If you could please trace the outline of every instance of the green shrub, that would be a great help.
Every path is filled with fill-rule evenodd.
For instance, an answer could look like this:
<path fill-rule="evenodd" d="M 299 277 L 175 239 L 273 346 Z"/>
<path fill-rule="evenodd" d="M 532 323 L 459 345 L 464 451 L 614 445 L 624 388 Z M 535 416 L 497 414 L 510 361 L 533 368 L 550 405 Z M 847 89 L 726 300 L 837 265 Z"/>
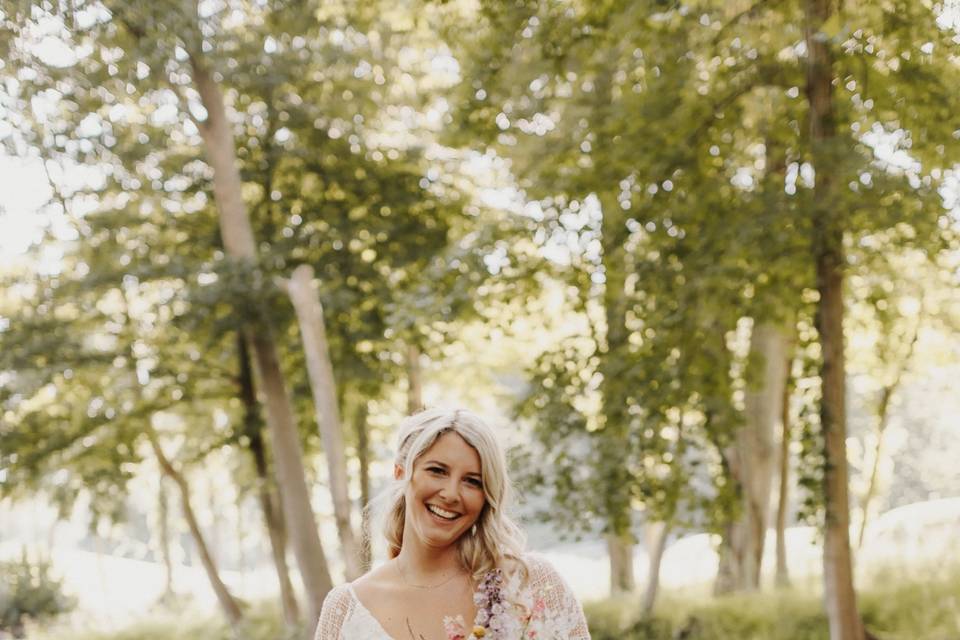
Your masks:
<path fill-rule="evenodd" d="M 31 562 L 25 553 L 19 561 L 0 562 L 0 629 L 8 632 L 16 638 L 24 637 L 24 625 L 29 620 L 42 620 L 51 618 L 72 608 L 74 602 L 64 594 L 60 581 L 52 578 L 50 563 L 45 561 Z"/>
<path fill-rule="evenodd" d="M 638 598 L 617 598 L 586 604 L 585 609 L 594 640 L 811 640 L 829 639 L 828 626 L 820 595 L 811 590 L 792 589 L 713 598 L 701 595 L 684 597 L 678 592 L 666 592 L 650 618 L 640 619 Z M 905 578 L 902 571 L 891 570 L 863 580 L 858 593 L 858 601 L 866 628 L 879 640 L 960 640 L 960 567 L 933 567 L 922 570 L 914 568 L 913 578 Z"/>
<path fill-rule="evenodd" d="M 72 640 L 285 640 L 299 640 L 310 635 L 304 628 L 285 629 L 278 606 L 273 603 L 259 603 L 244 609 L 244 619 L 235 633 L 220 615 L 196 612 L 188 608 L 166 608 L 155 611 L 148 617 L 120 631 L 106 632 L 87 631 L 80 632 L 69 629 L 50 628 L 40 633 L 31 636 L 31 640 L 60 640 L 68 636 Z"/>
<path fill-rule="evenodd" d="M 872 575 L 862 591 L 859 602 L 862 616 L 867 627 L 881 640 L 957 640 L 960 636 L 960 566 L 947 563 L 942 565 L 912 569 L 913 577 L 904 578 L 903 571 L 890 569 Z"/>
<path fill-rule="evenodd" d="M 720 597 L 709 600 L 689 603 L 684 606 L 673 605 L 672 609 L 661 614 L 672 618 L 676 636 L 693 640 L 827 640 L 828 636 L 826 619 L 818 600 L 809 595 L 792 591 Z"/>

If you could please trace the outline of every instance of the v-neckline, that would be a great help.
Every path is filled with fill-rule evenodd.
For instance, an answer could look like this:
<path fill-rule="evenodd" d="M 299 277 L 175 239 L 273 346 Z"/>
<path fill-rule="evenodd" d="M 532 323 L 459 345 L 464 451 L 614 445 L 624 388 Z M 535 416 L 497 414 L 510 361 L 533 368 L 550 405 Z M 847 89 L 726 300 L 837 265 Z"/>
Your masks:
<path fill-rule="evenodd" d="M 364 604 L 357 595 L 352 583 L 347 583 L 347 587 L 355 603 L 363 612 L 377 627 L 380 633 L 388 640 L 397 640 L 388 632 L 386 630 L 380 621 Z M 475 589 L 472 594 L 475 595 L 477 591 Z"/>
<path fill-rule="evenodd" d="M 391 634 L 387 632 L 377 617 L 365 606 L 356 593 L 352 583 L 348 583 L 347 586 L 349 591 L 358 607 L 366 614 L 368 618 L 374 622 L 383 636 L 389 640 L 395 640 Z"/>

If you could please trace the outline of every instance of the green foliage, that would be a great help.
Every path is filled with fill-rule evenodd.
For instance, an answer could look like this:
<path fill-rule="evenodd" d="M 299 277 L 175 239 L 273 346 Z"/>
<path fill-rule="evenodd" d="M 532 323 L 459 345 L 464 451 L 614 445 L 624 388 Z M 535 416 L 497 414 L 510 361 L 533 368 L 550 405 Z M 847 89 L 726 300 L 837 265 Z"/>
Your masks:
<path fill-rule="evenodd" d="M 960 637 L 960 618 L 957 614 L 960 609 L 960 569 L 953 558 L 941 564 L 912 567 L 909 575 L 894 568 L 888 568 L 871 575 L 868 586 L 860 597 L 861 608 L 865 625 L 876 633 L 879 638 L 893 640 L 936 640 Z"/>
<path fill-rule="evenodd" d="M 405 377 L 402 355 L 410 342 L 429 355 L 440 350 L 458 321 L 476 316 L 484 301 L 477 291 L 493 274 L 484 260 L 514 229 L 506 217 L 474 202 L 455 153 L 438 149 L 418 110 L 432 94 L 420 85 L 435 83 L 427 55 L 411 47 L 424 33 L 400 20 L 392 2 L 381 11 L 313 3 L 244 4 L 239 22 L 185 11 L 179 3 L 105 3 L 101 14 L 80 14 L 81 29 L 37 6 L 31 19 L 0 16 L 3 43 L 24 38 L 2 67 L 4 110 L 15 115 L 2 140 L 12 153 L 43 157 L 56 195 L 49 209 L 70 227 L 59 272 L 10 275 L 9 294 L 0 298 L 0 371 L 4 377 L 0 399 L 7 418 L 0 427 L 0 494 L 22 494 L 49 484 L 51 468 L 63 471 L 54 491 L 64 510 L 84 488 L 92 491 L 96 513 L 119 518 L 128 479 L 138 467 L 143 422 L 162 412 L 176 415 L 182 426 L 163 429 L 172 437 L 185 436 L 178 459 L 196 463 L 210 450 L 240 441 L 236 333 L 242 325 L 275 332 L 306 445 L 318 446 L 306 370 L 293 310 L 275 281 L 303 262 L 316 268 L 343 415 L 357 402 L 379 397 Z M 197 126 L 202 126 L 187 51 L 220 73 L 233 130 L 244 197 L 259 245 L 259 265 L 240 264 L 222 252 L 210 174 Z M 42 19 L 77 57 L 65 64 L 51 64 L 31 43 L 31 23 Z M 85 166 L 96 168 L 97 177 L 79 188 L 65 174 Z M 402 120 L 414 135 L 402 140 L 383 134 Z M 211 424 L 217 411 L 227 416 L 226 424 Z"/>
<path fill-rule="evenodd" d="M 804 92 L 807 59 L 796 43 L 803 41 L 804 15 L 797 3 L 704 3 L 614 2 L 480 2 L 478 11 L 447 3 L 447 25 L 465 76 L 456 90 L 452 139 L 509 157 L 521 186 L 540 206 L 534 242 L 543 247 L 573 246 L 557 277 L 567 286 L 569 311 L 587 318 L 583 339 L 594 344 L 573 354 L 565 344 L 546 352 L 531 373 L 531 392 L 518 411 L 533 422 L 550 467 L 530 478 L 575 517 L 602 516 L 607 528 L 622 529 L 630 523 L 624 513 L 641 503 L 657 517 L 674 518 L 684 502 L 707 516 L 698 524 L 716 527 L 735 513 L 738 490 L 721 456 L 744 418 L 733 396 L 749 382 L 728 340 L 742 318 L 777 322 L 799 317 L 806 323 L 800 384 L 805 515 L 815 517 L 822 501 L 823 441 L 819 427 L 818 352 L 811 326 L 816 304 L 811 242 L 824 218 L 848 235 L 850 273 L 869 274 L 874 255 L 917 248 L 932 255 L 955 241 L 939 189 L 960 152 L 953 125 L 943 125 L 948 88 L 958 72 L 949 59 L 955 36 L 937 25 L 937 10 L 928 5 L 896 3 L 852 6 L 829 33 L 835 57 L 835 137 L 826 148 L 811 149 Z M 834 186 L 828 197 L 814 198 L 813 157 Z M 591 464 L 593 473 L 572 483 L 569 467 Z M 689 443 L 682 453 L 664 435 L 679 431 Z M 602 456 L 579 455 L 585 441 Z M 570 488 L 583 496 L 562 497 Z"/>
<path fill-rule="evenodd" d="M 666 593 L 650 619 L 638 620 L 636 614 L 639 604 L 629 597 L 589 603 L 585 606 L 592 637 L 596 640 L 671 640 L 682 637 L 691 640 L 826 640 L 829 636 L 826 619 L 819 597 L 807 591 L 792 589 L 759 594 L 715 597 L 707 600 L 700 596 L 685 596 L 678 593 Z M 876 574 L 865 582 L 858 598 L 866 628 L 877 637 L 886 640 L 944 640 L 960 635 L 960 622 L 956 615 L 960 590 L 960 569 L 953 565 L 945 569 L 932 567 L 916 571 L 911 578 L 905 578 L 902 570 Z"/>
<path fill-rule="evenodd" d="M 45 621 L 70 610 L 74 605 L 73 599 L 63 593 L 61 582 L 53 576 L 51 564 L 47 561 L 31 561 L 25 552 L 19 560 L 0 562 L 0 630 L 12 633 L 14 637 L 22 637 L 24 624 L 29 621 Z"/>
<path fill-rule="evenodd" d="M 206 640 L 295 640 L 312 634 L 305 629 L 284 627 L 278 608 L 273 604 L 260 603 L 245 611 L 245 618 L 235 632 L 221 618 L 212 618 L 196 611 L 186 616 L 183 611 L 164 610 L 152 613 L 140 621 L 120 631 L 104 632 L 51 628 L 36 635 L 36 640 L 55 640 L 67 634 L 74 640 L 193 640 L 199 638 Z"/>

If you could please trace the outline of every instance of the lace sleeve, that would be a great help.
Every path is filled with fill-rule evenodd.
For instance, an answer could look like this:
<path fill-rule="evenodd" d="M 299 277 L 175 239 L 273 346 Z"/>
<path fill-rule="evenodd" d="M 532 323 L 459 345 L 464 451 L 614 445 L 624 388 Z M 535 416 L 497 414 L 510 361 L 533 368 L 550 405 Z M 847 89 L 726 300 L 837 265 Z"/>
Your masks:
<path fill-rule="evenodd" d="M 341 630 L 353 606 L 353 599 L 347 587 L 342 585 L 331 590 L 324 599 L 318 624 L 315 633 L 314 640 L 339 640 L 341 636 Z"/>
<path fill-rule="evenodd" d="M 557 640 L 591 640 L 582 606 L 566 582 L 546 559 L 530 554 L 525 557 L 530 573 L 529 584 L 535 594 L 543 601 L 544 613 L 550 621 L 550 627 L 557 630 Z"/>

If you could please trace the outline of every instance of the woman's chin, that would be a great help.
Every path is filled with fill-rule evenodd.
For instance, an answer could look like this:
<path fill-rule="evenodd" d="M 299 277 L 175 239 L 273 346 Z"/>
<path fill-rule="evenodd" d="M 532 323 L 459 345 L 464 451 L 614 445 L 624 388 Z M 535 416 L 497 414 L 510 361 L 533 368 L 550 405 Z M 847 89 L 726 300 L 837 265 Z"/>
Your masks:
<path fill-rule="evenodd" d="M 455 543 L 462 536 L 463 531 L 458 528 L 443 528 L 437 527 L 431 523 L 426 523 L 426 525 L 420 528 L 420 536 L 424 543 L 428 546 L 436 548 L 449 546 Z"/>

